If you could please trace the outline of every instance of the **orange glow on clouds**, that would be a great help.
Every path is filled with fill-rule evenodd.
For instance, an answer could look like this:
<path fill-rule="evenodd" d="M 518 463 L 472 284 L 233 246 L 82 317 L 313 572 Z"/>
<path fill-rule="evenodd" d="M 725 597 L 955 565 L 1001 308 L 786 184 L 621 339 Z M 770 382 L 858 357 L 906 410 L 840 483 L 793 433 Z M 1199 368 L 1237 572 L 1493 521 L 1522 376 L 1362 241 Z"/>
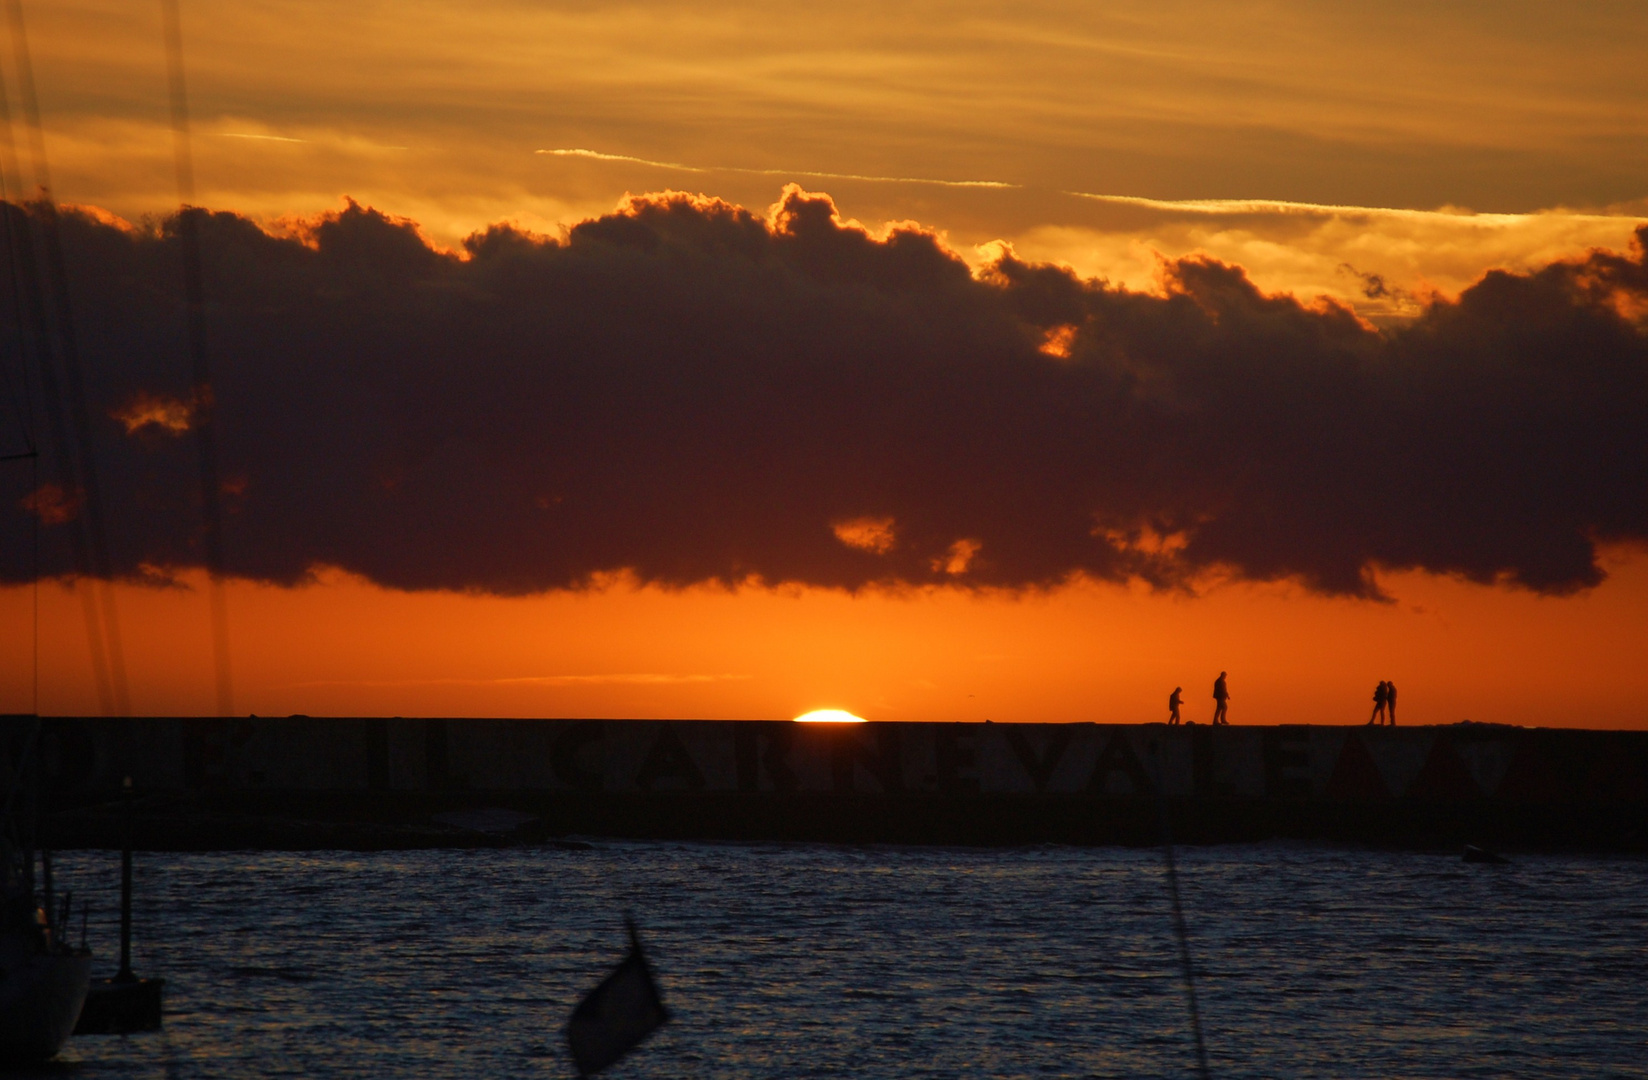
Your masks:
<path fill-rule="evenodd" d="M 933 561 L 934 570 L 939 570 L 948 575 L 955 576 L 965 574 L 972 564 L 974 559 L 982 549 L 982 545 L 979 541 L 971 539 L 962 539 L 954 542 L 943 556 Z"/>
<path fill-rule="evenodd" d="M 877 554 L 884 554 L 896 547 L 896 534 L 894 518 L 889 517 L 877 518 L 860 518 L 839 522 L 832 526 L 832 531 L 838 540 L 849 547 Z"/>
<path fill-rule="evenodd" d="M 126 434 L 134 435 L 152 428 L 167 435 L 177 436 L 187 433 L 193 424 L 194 405 L 170 397 L 140 392 L 130 402 L 110 415 L 124 426 Z"/>
<path fill-rule="evenodd" d="M 1062 325 L 1052 328 L 1038 349 L 1044 354 L 1065 360 L 1070 357 L 1079 328 L 1074 325 Z"/>

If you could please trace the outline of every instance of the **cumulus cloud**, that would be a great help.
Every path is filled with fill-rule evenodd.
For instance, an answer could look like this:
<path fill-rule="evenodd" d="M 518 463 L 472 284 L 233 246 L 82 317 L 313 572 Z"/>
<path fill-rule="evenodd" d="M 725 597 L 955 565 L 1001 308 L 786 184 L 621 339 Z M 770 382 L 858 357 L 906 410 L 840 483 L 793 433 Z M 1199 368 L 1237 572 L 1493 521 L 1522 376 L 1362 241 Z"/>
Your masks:
<path fill-rule="evenodd" d="M 623 572 L 650 583 L 796 583 L 852 589 L 879 584 L 1038 588 L 1083 576 L 1177 587 L 1216 575 L 1298 582 L 1325 593 L 1375 597 L 1378 569 L 1415 569 L 1560 593 L 1599 582 L 1597 545 L 1648 539 L 1647 228 L 1630 255 L 1601 251 L 1522 273 L 1492 272 L 1454 299 L 1431 299 L 1412 323 L 1376 330 L 1340 304 L 1261 293 L 1239 267 L 1202 256 L 1167 262 L 1153 292 L 1109 285 L 1002 251 L 977 273 L 930 232 L 905 224 L 878 236 L 838 217 L 829 199 L 790 187 L 767 215 L 679 192 L 644 196 L 551 240 L 496 226 L 451 253 L 432 248 L 412 225 L 354 205 L 278 237 L 229 212 L 201 216 L 230 572 L 288 584 L 333 565 L 392 588 L 521 593 L 586 586 Z M 153 403 L 189 400 L 176 221 L 144 232 L 76 213 L 64 221 L 115 563 L 133 577 L 202 563 L 193 440 L 157 433 Z M 46 574 L 67 572 L 63 493 L 32 497 L 21 469 L 3 475 L 3 575 L 26 579 L 30 514 L 46 520 Z"/>

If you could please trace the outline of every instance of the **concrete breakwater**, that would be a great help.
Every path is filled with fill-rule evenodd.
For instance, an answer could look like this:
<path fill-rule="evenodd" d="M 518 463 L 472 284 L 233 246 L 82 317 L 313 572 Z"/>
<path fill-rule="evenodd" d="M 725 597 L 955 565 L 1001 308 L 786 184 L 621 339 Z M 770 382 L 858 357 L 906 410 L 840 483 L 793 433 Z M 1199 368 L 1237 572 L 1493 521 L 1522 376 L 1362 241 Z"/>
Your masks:
<path fill-rule="evenodd" d="M 105 845 L 116 827 L 141 833 L 145 846 L 391 846 L 441 842 L 428 817 L 441 809 L 494 806 L 532 815 L 541 834 L 923 842 L 1151 842 L 1160 835 L 1160 807 L 1166 803 L 1177 838 L 1192 842 L 1286 836 L 1426 844 L 1461 841 L 1635 849 L 1648 847 L 1648 732 L 1529 729 L 1469 724 L 1440 727 L 1233 726 L 941 723 L 796 724 L 790 721 L 251 718 L 45 718 L 39 748 L 46 800 L 62 842 Z M 34 719 L 0 718 L 0 746 L 15 764 Z M 134 802 L 120 803 L 128 776 Z"/>

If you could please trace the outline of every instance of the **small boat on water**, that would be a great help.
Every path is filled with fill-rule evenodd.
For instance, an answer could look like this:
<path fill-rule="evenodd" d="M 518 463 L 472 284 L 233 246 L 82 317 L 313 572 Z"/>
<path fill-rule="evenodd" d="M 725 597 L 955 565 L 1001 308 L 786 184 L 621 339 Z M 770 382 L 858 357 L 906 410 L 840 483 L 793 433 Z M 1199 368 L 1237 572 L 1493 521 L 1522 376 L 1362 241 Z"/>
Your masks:
<path fill-rule="evenodd" d="M 32 1064 L 54 1057 L 74 1030 L 89 990 L 92 958 L 89 948 L 71 946 L 66 939 L 69 898 L 59 905 L 49 888 L 50 856 L 43 852 L 39 862 L 44 888 L 35 888 L 35 852 L 6 836 L 0 840 L 0 1067 Z"/>

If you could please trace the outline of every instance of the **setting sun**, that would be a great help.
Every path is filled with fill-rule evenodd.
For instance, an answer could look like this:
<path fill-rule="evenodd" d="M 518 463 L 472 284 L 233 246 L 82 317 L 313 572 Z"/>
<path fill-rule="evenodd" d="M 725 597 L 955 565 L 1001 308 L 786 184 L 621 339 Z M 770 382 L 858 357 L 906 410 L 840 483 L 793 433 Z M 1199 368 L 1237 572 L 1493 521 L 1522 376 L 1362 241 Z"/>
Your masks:
<path fill-rule="evenodd" d="M 795 722 L 810 723 L 865 723 L 865 719 L 840 709 L 821 709 L 808 712 L 795 718 Z"/>

